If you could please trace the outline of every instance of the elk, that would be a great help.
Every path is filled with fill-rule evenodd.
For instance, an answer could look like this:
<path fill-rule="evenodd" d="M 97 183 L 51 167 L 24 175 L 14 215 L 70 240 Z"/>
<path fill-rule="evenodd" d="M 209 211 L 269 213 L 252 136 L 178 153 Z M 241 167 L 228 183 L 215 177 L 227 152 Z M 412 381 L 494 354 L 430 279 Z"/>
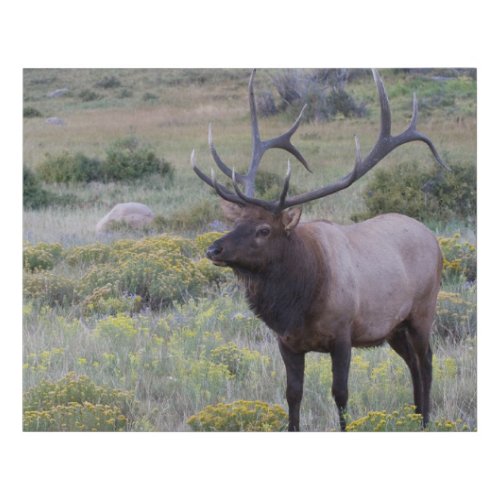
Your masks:
<path fill-rule="evenodd" d="M 429 420 L 432 367 L 431 332 L 440 282 L 442 256 L 436 237 L 420 222 L 399 214 L 384 214 L 362 222 L 345 226 L 323 220 L 299 223 L 302 205 L 348 188 L 392 151 L 406 142 L 421 141 L 427 144 L 438 163 L 447 169 L 430 139 L 417 130 L 417 99 L 413 96 L 413 114 L 408 128 L 399 135 L 391 136 L 391 113 L 384 85 L 377 71 L 373 69 L 381 110 L 381 127 L 378 140 L 366 157 L 362 158 L 359 142 L 355 136 L 355 162 L 353 170 L 338 181 L 307 193 L 287 197 L 291 173 L 290 160 L 279 199 L 271 201 L 256 198 L 254 192 L 255 178 L 262 154 L 273 147 L 288 151 L 309 171 L 308 163 L 290 141 L 299 126 L 304 109 L 290 129 L 280 136 L 267 140 L 260 139 L 253 87 L 255 69 L 250 76 L 249 93 L 253 146 L 247 175 L 239 174 L 225 164 L 216 151 L 209 125 L 209 146 L 213 159 L 221 171 L 232 180 L 232 189 L 218 182 L 213 171 L 210 178 L 197 167 L 194 149 L 190 161 L 195 173 L 221 197 L 224 214 L 234 222 L 234 229 L 213 243 L 205 253 L 214 265 L 230 267 L 243 284 L 250 309 L 275 332 L 286 371 L 286 397 L 289 409 L 288 431 L 299 431 L 299 417 L 303 388 L 305 353 L 313 351 L 331 354 L 333 376 L 332 394 L 338 410 L 341 430 L 345 432 L 348 395 L 348 378 L 352 347 L 378 346 L 386 342 L 402 357 L 410 370 L 416 412 L 422 416 L 422 425 L 426 426 Z"/>

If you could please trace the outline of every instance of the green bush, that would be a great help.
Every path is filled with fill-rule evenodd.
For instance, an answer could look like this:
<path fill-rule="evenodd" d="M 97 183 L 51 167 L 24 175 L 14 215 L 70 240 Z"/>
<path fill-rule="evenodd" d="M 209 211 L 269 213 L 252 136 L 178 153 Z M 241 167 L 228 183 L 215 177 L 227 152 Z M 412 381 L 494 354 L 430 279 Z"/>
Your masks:
<path fill-rule="evenodd" d="M 461 421 L 439 420 L 431 423 L 423 430 L 421 415 L 415 413 L 415 406 L 407 405 L 401 410 L 396 410 L 391 413 L 384 411 L 374 411 L 370 412 L 365 416 L 353 421 L 346 426 L 347 432 L 416 432 L 424 430 L 428 431 L 440 431 L 444 432 L 457 431 L 470 431 L 469 427 Z"/>
<path fill-rule="evenodd" d="M 88 301 L 96 289 L 112 285 L 113 297 L 139 296 L 144 304 L 156 309 L 186 298 L 192 294 L 197 295 L 208 281 L 204 274 L 199 270 L 196 262 L 187 257 L 195 252 L 193 244 L 188 240 L 163 236 L 159 236 L 138 241 L 124 240 L 116 242 L 112 245 L 106 262 L 92 266 L 82 278 L 80 284 L 81 295 Z"/>
<path fill-rule="evenodd" d="M 133 397 L 132 393 L 96 385 L 87 377 L 69 373 L 62 379 L 56 382 L 43 381 L 37 386 L 25 393 L 23 400 L 23 431 L 116 431 L 125 430 L 131 422 L 131 416 L 133 412 Z"/>
<path fill-rule="evenodd" d="M 250 350 L 245 348 L 240 348 L 233 342 L 229 342 L 212 349 L 209 354 L 211 360 L 215 363 L 225 365 L 231 375 L 240 380 L 242 380 L 246 378 L 250 371 L 252 364 L 260 360 L 262 356 L 259 352 Z"/>
<path fill-rule="evenodd" d="M 125 139 L 114 142 L 106 152 L 106 156 L 102 164 L 102 178 L 105 182 L 116 181 L 133 181 L 154 174 L 159 174 L 171 181 L 173 177 L 173 167 L 167 162 L 158 158 L 153 151 L 149 148 L 140 144 L 138 140 L 134 137 L 130 137 Z"/>
<path fill-rule="evenodd" d="M 228 432 L 243 431 L 263 431 L 274 432 L 286 430 L 287 424 L 287 415 L 284 409 L 278 405 L 273 405 L 260 401 L 245 401 L 241 400 L 226 404 L 222 403 L 208 406 L 198 413 L 190 417 L 187 421 L 188 425 L 195 431 L 224 431 Z"/>
<path fill-rule="evenodd" d="M 68 152 L 64 152 L 57 155 L 47 154 L 45 159 L 38 167 L 37 172 L 41 179 L 48 183 L 65 183 L 88 182 L 100 180 L 101 174 L 101 164 L 99 160 L 90 158 L 81 153 L 72 154 Z"/>
<path fill-rule="evenodd" d="M 39 209 L 50 205 L 54 198 L 52 194 L 43 188 L 41 183 L 37 176 L 28 168 L 24 167 L 23 170 L 23 205 L 25 209 Z"/>
<path fill-rule="evenodd" d="M 65 262 L 71 266 L 76 266 L 78 265 L 83 266 L 91 264 L 98 264 L 106 262 L 110 259 L 112 248 L 111 246 L 103 243 L 96 243 L 92 244 L 73 247 L 65 251 L 64 256 Z"/>
<path fill-rule="evenodd" d="M 25 167 L 23 170 L 23 204 L 24 208 L 33 210 L 40 209 L 50 206 L 73 206 L 78 204 L 79 202 L 78 198 L 73 194 L 69 193 L 60 195 L 49 191 L 43 188 L 39 178 L 29 169 Z"/>
<path fill-rule="evenodd" d="M 475 165 L 465 164 L 456 164 L 451 166 L 449 171 L 439 170 L 433 179 L 430 188 L 430 194 L 439 202 L 439 210 L 450 217 L 457 216 L 463 220 L 472 219 L 475 221 L 476 216 L 477 194 L 477 173 Z"/>
<path fill-rule="evenodd" d="M 201 202 L 195 203 L 180 209 L 171 215 L 167 223 L 170 229 L 177 230 L 198 230 L 208 226 L 212 221 L 217 220 L 220 216 L 220 211 L 218 203 L 212 200 L 207 200 Z"/>
<path fill-rule="evenodd" d="M 95 83 L 95 87 L 108 89 L 109 88 L 116 88 L 121 86 L 121 82 L 116 76 L 112 75 L 113 76 L 106 76 L 97 82 Z"/>
<path fill-rule="evenodd" d="M 88 102 L 100 99 L 103 97 L 101 95 L 93 91 L 88 89 L 83 89 L 78 95 L 79 98 L 84 102 Z"/>
<path fill-rule="evenodd" d="M 35 273 L 25 273 L 23 281 L 23 295 L 25 299 L 32 299 L 44 305 L 55 306 L 64 306 L 72 304 L 79 299 L 76 290 L 76 285 L 73 280 L 55 274 L 48 271 L 42 271 Z"/>
<path fill-rule="evenodd" d="M 290 111 L 295 115 L 302 109 L 303 105 L 307 104 L 303 117 L 303 121 L 326 121 L 335 119 L 336 115 L 340 113 L 347 117 L 356 116 L 366 116 L 366 110 L 364 104 L 358 104 L 352 96 L 348 94 L 344 88 L 348 80 L 349 70 L 317 69 L 307 70 L 289 69 L 277 72 L 273 78 L 273 83 L 281 99 L 281 103 L 279 107 L 283 110 Z"/>
<path fill-rule="evenodd" d="M 42 113 L 35 108 L 31 106 L 28 106 L 23 109 L 23 117 L 26 118 L 41 117 L 42 115 Z"/>
<path fill-rule="evenodd" d="M 455 218 L 466 220 L 475 220 L 476 214 L 476 168 L 472 165 L 453 165 L 448 172 L 439 167 L 433 168 L 430 172 L 420 168 L 414 163 L 406 163 L 395 168 L 375 170 L 373 177 L 364 190 L 363 196 L 367 209 L 367 213 L 355 215 L 352 219 L 357 220 L 372 217 L 379 214 L 392 212 L 401 213 L 422 220 L 449 220 Z"/>
<path fill-rule="evenodd" d="M 35 245 L 26 245 L 23 250 L 23 267 L 25 270 L 33 272 L 43 270 L 48 270 L 52 269 L 62 256 L 63 250 L 62 246 L 57 243 L 39 243 Z"/>
<path fill-rule="evenodd" d="M 67 151 L 57 155 L 47 154 L 45 160 L 37 167 L 37 172 L 43 182 L 52 183 L 86 183 L 94 181 L 108 182 L 121 181 L 134 181 L 143 177 L 158 174 L 170 181 L 173 179 L 173 168 L 169 163 L 158 158 L 150 148 L 141 145 L 137 139 L 132 137 L 114 142 L 107 151 L 105 159 L 102 161 L 96 158 L 90 158 L 81 153 L 72 154 Z"/>
<path fill-rule="evenodd" d="M 443 256 L 443 280 L 450 281 L 465 280 L 471 282 L 476 281 L 477 267 L 477 259 L 476 246 L 466 241 L 463 241 L 459 233 L 455 233 L 452 237 L 438 237 L 438 239 Z"/>
<path fill-rule="evenodd" d="M 24 265 L 26 272 L 24 283 L 25 298 L 36 300 L 43 304 L 57 305 L 80 304 L 82 314 L 113 314 L 138 312 L 142 307 L 147 306 L 157 309 L 202 293 L 205 286 L 222 283 L 233 278 L 230 269 L 215 266 L 203 256 L 208 244 L 223 234 L 214 232 L 201 235 L 194 240 L 166 235 L 148 237 L 141 240 L 119 240 L 110 244 L 98 243 L 74 247 L 64 251 L 60 244 L 41 243 L 36 245 L 27 245 L 24 250 Z M 79 277 L 78 282 L 50 271 L 57 263 L 62 263 L 61 269 L 69 270 Z"/>
<path fill-rule="evenodd" d="M 269 199 L 274 200 L 280 197 L 283 188 L 284 176 L 281 176 L 272 172 L 262 171 L 257 175 L 255 185 L 256 192 L 264 199 Z M 288 192 L 289 196 L 293 196 L 298 192 L 296 188 L 293 184 L 290 184 Z"/>
<path fill-rule="evenodd" d="M 124 313 L 131 314 L 140 312 L 143 305 L 142 297 L 137 295 L 127 294 L 121 296 L 117 296 L 112 285 L 108 284 L 102 287 L 95 288 L 90 294 L 86 296 L 81 304 L 83 315 L 89 315 L 96 314 L 101 316 L 112 315 L 118 315 Z"/>
<path fill-rule="evenodd" d="M 149 92 L 145 92 L 142 97 L 143 101 L 148 102 L 153 102 L 158 100 L 158 96 L 156 94 Z"/>

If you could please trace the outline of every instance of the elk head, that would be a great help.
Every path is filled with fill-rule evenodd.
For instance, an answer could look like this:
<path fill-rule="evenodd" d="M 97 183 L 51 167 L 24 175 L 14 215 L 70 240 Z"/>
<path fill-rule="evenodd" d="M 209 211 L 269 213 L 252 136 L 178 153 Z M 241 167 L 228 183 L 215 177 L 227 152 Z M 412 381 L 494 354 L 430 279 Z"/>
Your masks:
<path fill-rule="evenodd" d="M 295 207 L 276 213 L 271 212 L 258 206 L 245 206 L 223 201 L 222 206 L 223 211 L 227 218 L 233 221 L 235 226 L 231 232 L 215 242 L 208 248 L 206 255 L 215 265 L 227 265 L 239 271 L 261 272 L 282 259 L 291 233 L 298 223 L 301 215 L 301 207 Z"/>
<path fill-rule="evenodd" d="M 381 110 L 381 125 L 378 140 L 366 157 L 362 157 L 358 138 L 355 136 L 355 162 L 353 170 L 338 181 L 304 194 L 287 197 L 291 174 L 290 161 L 279 198 L 274 201 L 263 200 L 255 197 L 255 179 L 261 158 L 266 151 L 273 148 L 283 149 L 289 152 L 310 172 L 308 164 L 301 154 L 291 142 L 291 137 L 299 127 L 305 106 L 290 129 L 280 136 L 267 140 L 261 140 L 259 131 L 253 87 L 255 71 L 253 69 L 249 84 L 249 97 L 252 132 L 252 156 L 246 175 L 237 173 L 223 162 L 215 149 L 210 125 L 208 136 L 209 147 L 213 158 L 219 169 L 232 180 L 233 191 L 216 181 L 214 169 L 209 178 L 197 167 L 194 149 L 191 156 L 192 168 L 199 177 L 214 189 L 224 201 L 223 209 L 226 216 L 236 224 L 234 230 L 211 245 L 206 254 L 215 264 L 251 270 L 258 270 L 281 258 L 287 241 L 291 236 L 300 219 L 301 212 L 300 205 L 318 199 L 345 189 L 365 174 L 393 150 L 410 141 L 421 141 L 427 144 L 439 164 L 447 169 L 429 138 L 416 129 L 418 109 L 416 96 L 413 97 L 413 113 L 408 129 L 396 136 L 391 135 L 391 114 L 387 95 L 382 81 L 377 71 L 372 70 L 378 93 Z M 244 187 L 244 193 L 240 187 L 241 183 Z"/>

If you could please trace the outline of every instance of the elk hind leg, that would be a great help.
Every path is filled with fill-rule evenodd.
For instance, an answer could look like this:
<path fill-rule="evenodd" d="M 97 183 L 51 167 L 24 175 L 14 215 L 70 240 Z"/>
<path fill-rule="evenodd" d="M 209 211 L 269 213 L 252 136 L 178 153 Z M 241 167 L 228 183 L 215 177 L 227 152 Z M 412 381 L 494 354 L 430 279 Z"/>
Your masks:
<path fill-rule="evenodd" d="M 336 342 L 334 349 L 331 353 L 333 378 L 332 391 L 332 395 L 338 408 L 341 431 L 346 431 L 346 415 L 348 396 L 348 378 L 351 356 L 351 347 L 350 343 L 344 342 Z"/>
<path fill-rule="evenodd" d="M 393 335 L 388 341 L 389 344 L 400 357 L 404 360 L 408 367 L 411 375 L 413 388 L 414 402 L 416 409 L 416 413 L 423 414 L 422 404 L 423 392 L 423 387 L 418 358 L 411 342 L 410 342 L 408 330 L 406 326 L 402 325 L 394 331 Z"/>
<path fill-rule="evenodd" d="M 430 395 L 432 380 L 432 361 L 433 355 L 430 343 L 430 335 L 432 324 L 432 318 L 426 318 L 425 316 L 418 319 L 419 320 L 410 321 L 409 326 L 409 338 L 418 359 L 422 384 L 422 398 L 421 413 L 423 417 L 423 425 L 426 426 L 429 420 L 430 406 Z"/>

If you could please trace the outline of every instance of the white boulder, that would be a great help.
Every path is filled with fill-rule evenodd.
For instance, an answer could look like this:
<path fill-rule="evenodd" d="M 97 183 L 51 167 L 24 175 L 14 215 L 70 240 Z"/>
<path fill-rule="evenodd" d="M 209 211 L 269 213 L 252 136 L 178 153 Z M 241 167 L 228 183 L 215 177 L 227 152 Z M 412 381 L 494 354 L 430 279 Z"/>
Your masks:
<path fill-rule="evenodd" d="M 102 233 L 107 231 L 113 223 L 123 223 L 135 229 L 140 229 L 152 222 L 154 215 L 150 208 L 141 203 L 133 202 L 128 202 L 115 205 L 110 212 L 106 215 L 96 224 L 96 233 Z"/>

